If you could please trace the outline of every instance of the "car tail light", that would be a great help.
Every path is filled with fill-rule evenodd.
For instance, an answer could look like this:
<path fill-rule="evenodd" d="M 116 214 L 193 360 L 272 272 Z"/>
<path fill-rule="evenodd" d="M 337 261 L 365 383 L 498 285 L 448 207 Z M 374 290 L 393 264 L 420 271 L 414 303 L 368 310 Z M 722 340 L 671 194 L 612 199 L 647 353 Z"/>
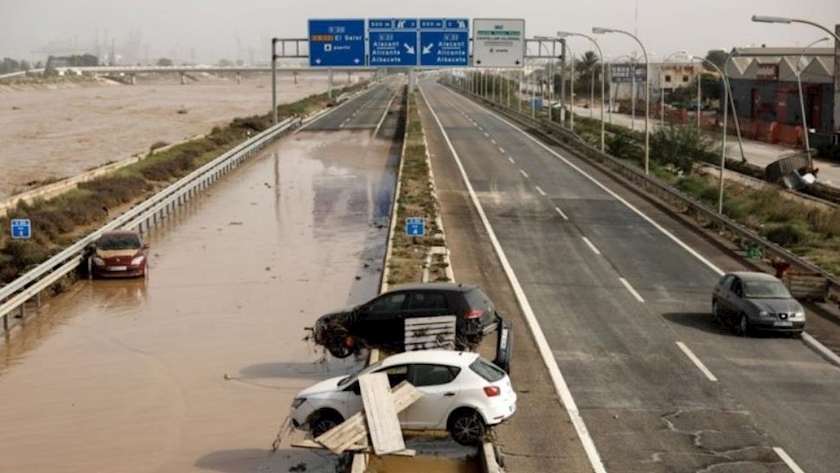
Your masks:
<path fill-rule="evenodd" d="M 483 388 L 484 392 L 487 397 L 493 397 L 498 396 L 502 393 L 501 392 L 500 388 L 496 386 L 487 386 Z"/>
<path fill-rule="evenodd" d="M 482 317 L 484 312 L 480 309 L 470 309 L 466 314 L 466 319 L 477 319 Z"/>

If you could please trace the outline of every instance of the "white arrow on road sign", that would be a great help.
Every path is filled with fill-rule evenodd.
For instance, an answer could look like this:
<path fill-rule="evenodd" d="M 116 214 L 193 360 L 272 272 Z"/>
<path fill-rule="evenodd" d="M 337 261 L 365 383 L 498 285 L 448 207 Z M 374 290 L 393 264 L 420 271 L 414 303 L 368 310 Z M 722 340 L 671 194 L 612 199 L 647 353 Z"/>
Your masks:
<path fill-rule="evenodd" d="M 407 52 L 407 54 L 415 54 L 415 50 L 414 46 L 409 45 L 406 43 L 404 43 L 404 47 L 406 48 Z"/>
<path fill-rule="evenodd" d="M 316 58 L 315 61 L 316 64 L 320 64 L 322 62 L 320 58 Z"/>
<path fill-rule="evenodd" d="M 426 46 L 423 47 L 422 54 L 429 54 L 434 46 L 434 45 L 435 44 L 431 43 Z"/>
<path fill-rule="evenodd" d="M 355 58 L 354 61 L 355 64 L 359 64 L 360 62 L 361 61 L 357 58 Z"/>

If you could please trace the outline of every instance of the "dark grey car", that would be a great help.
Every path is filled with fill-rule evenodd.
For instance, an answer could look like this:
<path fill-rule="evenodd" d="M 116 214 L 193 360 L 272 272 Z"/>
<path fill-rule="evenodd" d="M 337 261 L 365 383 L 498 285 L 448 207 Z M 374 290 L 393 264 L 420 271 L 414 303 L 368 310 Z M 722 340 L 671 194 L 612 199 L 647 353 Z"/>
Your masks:
<path fill-rule="evenodd" d="M 794 299 L 781 280 L 771 275 L 758 272 L 733 272 L 723 276 L 714 288 L 712 300 L 712 315 L 722 322 L 733 325 L 739 333 L 746 334 L 754 330 L 768 330 L 790 332 L 796 334 L 802 333 L 805 323 L 805 311 L 798 301 Z"/>

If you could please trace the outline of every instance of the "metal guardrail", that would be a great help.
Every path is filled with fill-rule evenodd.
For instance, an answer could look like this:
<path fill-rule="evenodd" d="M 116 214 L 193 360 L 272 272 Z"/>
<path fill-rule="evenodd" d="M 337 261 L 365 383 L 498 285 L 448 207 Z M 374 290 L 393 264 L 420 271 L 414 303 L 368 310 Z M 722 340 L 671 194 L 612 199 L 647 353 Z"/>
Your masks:
<path fill-rule="evenodd" d="M 581 137 L 570 130 L 558 124 L 532 118 L 519 113 L 515 110 L 462 90 L 453 88 L 460 93 L 501 112 L 504 115 L 523 125 L 538 129 L 549 135 L 559 136 L 563 143 L 590 158 L 605 164 L 624 176 L 654 192 L 657 196 L 682 205 L 697 215 L 760 248 L 764 256 L 773 256 L 790 264 L 795 268 L 825 277 L 831 294 L 840 295 L 840 281 L 836 276 L 801 258 L 724 215 L 719 214 L 702 203 L 677 190 L 653 176 L 647 175 L 641 170 L 631 164 L 603 152 L 585 142 Z"/>
<path fill-rule="evenodd" d="M 5 332 L 9 329 L 8 315 L 16 309 L 20 309 L 21 316 L 25 315 L 25 303 L 58 280 L 72 271 L 80 264 L 85 248 L 107 231 L 126 228 L 137 228 L 141 231 L 146 230 L 205 188 L 271 143 L 283 132 L 299 127 L 302 122 L 300 118 L 294 117 L 286 120 L 264 131 L 247 141 L 240 144 L 176 182 L 172 184 L 139 205 L 126 212 L 0 289 L 0 314 Z"/>

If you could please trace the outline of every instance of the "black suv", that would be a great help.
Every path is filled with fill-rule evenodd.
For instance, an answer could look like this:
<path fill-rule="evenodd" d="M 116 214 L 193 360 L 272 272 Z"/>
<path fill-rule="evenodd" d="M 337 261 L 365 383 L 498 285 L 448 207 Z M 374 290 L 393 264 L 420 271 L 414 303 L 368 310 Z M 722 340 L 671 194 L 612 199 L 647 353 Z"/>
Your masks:
<path fill-rule="evenodd" d="M 503 325 L 502 320 L 488 296 L 475 286 L 447 282 L 443 283 L 422 283 L 401 285 L 353 308 L 327 314 L 319 318 L 313 330 L 314 341 L 328 349 L 334 357 L 345 358 L 362 347 L 375 347 L 403 351 L 405 334 L 404 320 L 408 318 L 456 315 L 456 350 L 473 349 L 481 342 L 484 335 Z M 510 330 L 504 330 L 506 337 Z"/>

